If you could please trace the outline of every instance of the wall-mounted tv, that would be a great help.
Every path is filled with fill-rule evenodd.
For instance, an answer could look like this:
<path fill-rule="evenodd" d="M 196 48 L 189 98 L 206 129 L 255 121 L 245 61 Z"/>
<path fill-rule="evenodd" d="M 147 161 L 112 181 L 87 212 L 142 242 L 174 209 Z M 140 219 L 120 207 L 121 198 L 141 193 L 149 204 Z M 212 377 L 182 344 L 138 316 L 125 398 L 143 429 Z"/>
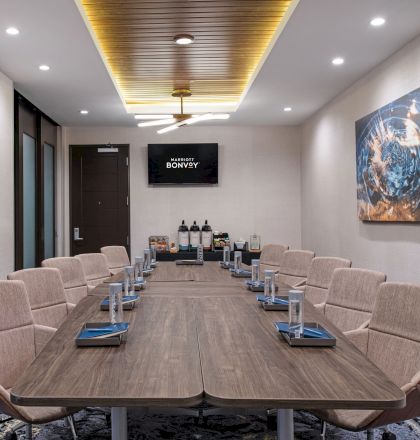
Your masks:
<path fill-rule="evenodd" d="M 218 184 L 218 143 L 192 143 L 190 144 L 148 144 L 148 172 L 149 184 Z"/>

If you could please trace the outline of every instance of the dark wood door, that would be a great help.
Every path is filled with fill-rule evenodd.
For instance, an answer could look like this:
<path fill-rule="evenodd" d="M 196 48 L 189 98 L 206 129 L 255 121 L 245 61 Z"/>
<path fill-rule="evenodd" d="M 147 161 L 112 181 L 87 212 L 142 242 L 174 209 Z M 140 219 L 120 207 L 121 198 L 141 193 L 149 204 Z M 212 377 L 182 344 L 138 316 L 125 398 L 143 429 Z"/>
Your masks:
<path fill-rule="evenodd" d="M 103 145 L 92 145 L 86 146 L 70 145 L 70 202 L 71 214 L 70 229 L 71 254 L 98 252 L 102 246 L 113 245 L 123 245 L 129 250 L 129 145 L 115 145 L 111 147 Z"/>

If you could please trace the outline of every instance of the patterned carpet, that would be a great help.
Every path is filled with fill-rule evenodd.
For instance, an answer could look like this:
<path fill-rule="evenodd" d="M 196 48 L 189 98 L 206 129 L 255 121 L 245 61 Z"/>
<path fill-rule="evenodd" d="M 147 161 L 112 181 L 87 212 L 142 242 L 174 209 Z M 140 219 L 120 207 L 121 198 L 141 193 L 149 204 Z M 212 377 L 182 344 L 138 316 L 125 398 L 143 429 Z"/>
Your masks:
<path fill-rule="evenodd" d="M 183 440 L 220 440 L 224 439 L 259 440 L 274 440 L 276 436 L 275 430 L 267 428 L 267 418 L 262 416 L 210 416 L 206 419 L 200 419 L 189 416 L 171 416 L 143 414 L 139 414 L 134 411 L 129 411 L 129 440 L 156 440 L 160 439 Z M 82 411 L 75 415 L 76 424 L 80 440 L 101 440 L 110 439 L 110 429 L 107 425 L 104 415 L 98 412 L 88 412 Z M 319 432 L 320 424 L 316 418 L 305 412 L 295 412 L 295 438 L 299 440 L 312 440 L 319 439 Z M 70 430 L 62 420 L 39 427 L 34 427 L 34 439 L 39 440 L 72 440 Z M 398 440 L 420 440 L 420 431 L 407 424 L 391 425 L 390 430 L 396 434 Z M 327 438 L 333 440 L 347 440 L 366 439 L 365 433 L 351 433 L 330 426 L 327 433 Z M 0 431 L 0 439 L 4 438 L 8 426 L 1 426 Z M 25 440 L 23 431 L 19 436 L 19 440 Z M 378 429 L 376 439 L 381 439 L 381 435 Z"/>

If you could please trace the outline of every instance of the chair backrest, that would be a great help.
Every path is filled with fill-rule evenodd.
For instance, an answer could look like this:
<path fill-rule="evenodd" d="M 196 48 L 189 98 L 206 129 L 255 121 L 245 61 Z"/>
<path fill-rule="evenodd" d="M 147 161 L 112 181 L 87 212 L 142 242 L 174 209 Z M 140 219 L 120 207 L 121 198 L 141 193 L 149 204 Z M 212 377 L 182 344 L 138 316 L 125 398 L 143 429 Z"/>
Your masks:
<path fill-rule="evenodd" d="M 80 254 L 75 256 L 82 264 L 83 269 L 88 285 L 95 285 L 100 283 L 111 275 L 108 267 L 108 263 L 105 255 L 101 253 L 88 253 L 86 254 Z"/>
<path fill-rule="evenodd" d="M 315 255 L 314 252 L 305 250 L 288 250 L 284 252 L 279 271 L 278 280 L 292 286 L 307 279 L 309 268 Z"/>
<path fill-rule="evenodd" d="M 20 280 L 24 282 L 28 296 L 32 312 L 33 318 L 35 323 L 55 328 L 58 328 L 64 321 L 68 314 L 67 303 L 63 284 L 59 270 L 55 268 L 33 268 L 31 269 L 25 269 L 14 272 L 8 275 L 8 280 Z"/>
<path fill-rule="evenodd" d="M 125 246 L 107 246 L 100 249 L 101 253 L 105 255 L 107 259 L 109 269 L 117 269 L 125 267 L 130 265 L 130 260 L 127 253 Z"/>
<path fill-rule="evenodd" d="M 345 268 L 341 269 L 335 269 L 328 293 L 325 309 L 325 316 L 342 331 L 347 331 L 356 329 L 371 318 L 372 313 L 377 295 L 381 284 L 386 281 L 386 275 L 380 272 L 370 270 L 354 268 Z"/>
<path fill-rule="evenodd" d="M 312 261 L 309 270 L 305 291 L 305 298 L 309 300 L 313 304 L 323 303 L 326 301 L 329 287 L 333 276 L 334 270 L 338 268 L 347 268 L 351 267 L 351 261 L 347 259 L 332 257 L 315 257 Z"/>
<path fill-rule="evenodd" d="M 74 257 L 59 257 L 55 258 L 52 258 L 42 261 L 42 267 L 50 267 L 57 268 L 60 272 L 64 286 L 66 298 L 69 303 L 76 304 L 87 295 L 88 291 L 87 283 L 80 260 Z"/>
<path fill-rule="evenodd" d="M 25 284 L 21 281 L 0 281 L 0 384 L 6 389 L 11 388 L 22 373 L 35 357 L 35 337 L 34 332 L 33 319 L 27 293 L 25 289 Z"/>
<path fill-rule="evenodd" d="M 369 334 L 367 355 L 398 387 L 407 384 L 414 375 L 420 371 L 420 285 L 400 283 L 383 283 L 380 287 L 369 327 Z"/>

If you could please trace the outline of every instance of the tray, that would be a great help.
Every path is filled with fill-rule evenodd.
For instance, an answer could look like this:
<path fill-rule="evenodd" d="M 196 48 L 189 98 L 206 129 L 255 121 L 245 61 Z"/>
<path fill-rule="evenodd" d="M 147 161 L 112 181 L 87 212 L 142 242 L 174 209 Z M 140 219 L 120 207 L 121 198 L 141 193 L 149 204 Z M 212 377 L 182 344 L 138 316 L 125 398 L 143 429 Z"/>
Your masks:
<path fill-rule="evenodd" d="M 287 332 L 279 332 L 281 335 L 288 343 L 292 347 L 332 347 L 336 346 L 336 338 L 332 335 L 322 326 L 318 323 L 314 322 L 305 322 L 304 327 L 308 328 L 318 329 L 326 333 L 329 337 L 310 337 L 294 338 L 290 338 L 289 333 Z"/>
<path fill-rule="evenodd" d="M 251 271 L 243 270 L 238 273 L 236 272 L 232 272 L 231 275 L 236 278 L 250 278 L 252 275 Z"/>
<path fill-rule="evenodd" d="M 264 292 L 264 285 L 251 285 L 247 284 L 248 289 L 252 291 L 253 292 Z M 279 289 L 277 285 L 275 288 L 276 293 Z"/>
<path fill-rule="evenodd" d="M 177 260 L 175 261 L 176 265 L 203 265 L 204 262 L 203 261 L 195 260 Z"/>
<path fill-rule="evenodd" d="M 97 328 L 103 326 L 105 327 L 110 325 L 110 322 L 103 322 L 99 323 L 85 323 L 84 325 L 78 334 L 75 340 L 77 347 L 90 347 L 113 346 L 118 346 L 127 339 L 127 333 L 119 334 L 115 336 L 106 338 L 84 339 L 79 338 L 81 332 L 86 328 Z"/>
<path fill-rule="evenodd" d="M 234 268 L 234 264 L 232 263 L 227 263 L 227 264 L 221 261 L 220 263 L 219 261 L 220 266 L 224 269 L 229 269 Z"/>
<path fill-rule="evenodd" d="M 136 305 L 136 304 L 140 299 L 141 298 L 137 295 L 134 295 L 138 298 L 134 301 L 126 302 L 123 301 L 123 310 L 133 310 Z M 109 299 L 107 298 L 106 298 L 101 302 L 100 306 L 100 310 L 103 311 L 109 311 L 109 302 L 105 302 L 106 299 Z"/>
<path fill-rule="evenodd" d="M 145 289 L 146 283 L 147 282 L 143 280 L 143 282 L 139 283 L 141 282 L 135 282 L 134 285 L 135 290 L 141 290 Z"/>
<path fill-rule="evenodd" d="M 148 269 L 143 269 L 143 277 L 147 277 L 148 276 L 152 274 L 150 273 L 152 273 L 154 269 L 152 268 Z"/>
<path fill-rule="evenodd" d="M 288 311 L 288 296 L 279 296 L 275 298 L 277 298 L 284 301 L 287 301 L 287 303 L 274 303 L 274 304 L 267 302 L 261 302 L 262 307 L 266 310 L 271 311 Z"/>

